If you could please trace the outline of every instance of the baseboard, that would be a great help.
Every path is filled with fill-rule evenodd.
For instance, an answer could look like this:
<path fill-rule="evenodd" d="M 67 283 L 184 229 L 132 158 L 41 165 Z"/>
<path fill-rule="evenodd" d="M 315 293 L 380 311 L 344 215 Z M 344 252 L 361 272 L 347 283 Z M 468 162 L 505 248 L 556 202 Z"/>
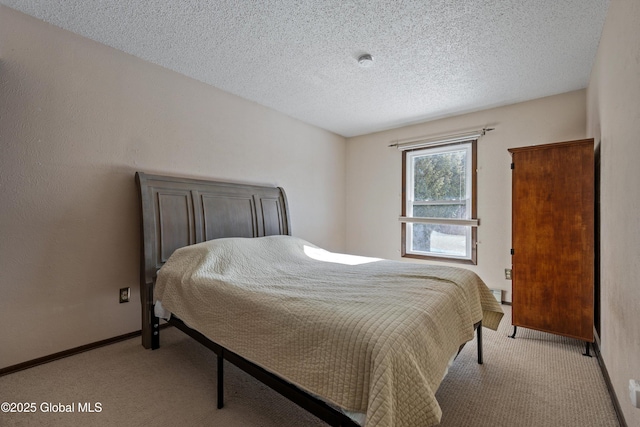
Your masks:
<path fill-rule="evenodd" d="M 603 375 L 604 379 L 620 425 L 620 427 L 627 427 L 627 425 L 621 408 L 620 403 L 615 392 L 609 375 L 604 361 L 600 352 L 599 346 L 600 340 L 598 335 L 596 332 L 595 337 L 595 341 L 593 344 L 594 353 L 595 353 Z"/>
<path fill-rule="evenodd" d="M 81 353 L 136 337 L 141 335 L 141 330 L 132 332 L 81 346 L 59 352 L 3 368 L 0 368 L 0 377 L 6 375 L 47 363 Z M 163 327 L 169 326 L 167 323 L 160 326 Z"/>

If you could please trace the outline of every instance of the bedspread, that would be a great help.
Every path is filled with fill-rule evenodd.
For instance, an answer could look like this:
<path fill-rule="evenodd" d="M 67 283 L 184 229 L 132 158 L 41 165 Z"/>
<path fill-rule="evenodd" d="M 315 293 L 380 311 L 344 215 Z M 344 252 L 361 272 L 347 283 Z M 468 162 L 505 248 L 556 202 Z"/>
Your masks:
<path fill-rule="evenodd" d="M 338 257 L 301 239 L 289 236 L 219 239 L 178 249 L 160 270 L 157 278 L 155 295 L 165 308 L 213 341 L 276 374 L 290 382 L 347 410 L 366 413 L 366 427 L 430 426 L 439 423 L 442 413 L 434 396 L 451 357 L 463 343 L 473 339 L 475 323 L 482 320 L 485 327 L 496 329 L 502 316 L 500 306 L 478 275 L 467 269 L 349 256 Z"/>

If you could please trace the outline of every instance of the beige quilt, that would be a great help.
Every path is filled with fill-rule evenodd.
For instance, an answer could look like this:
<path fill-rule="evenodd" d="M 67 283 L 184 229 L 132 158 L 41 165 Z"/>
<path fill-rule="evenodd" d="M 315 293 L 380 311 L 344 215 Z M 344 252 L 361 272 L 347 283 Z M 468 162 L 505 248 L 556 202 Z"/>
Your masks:
<path fill-rule="evenodd" d="M 482 319 L 484 327 L 496 329 L 502 316 L 501 307 L 477 274 L 465 269 L 333 254 L 295 237 L 285 236 L 220 239 L 178 249 L 158 273 L 155 294 L 162 305 L 192 327 L 219 344 L 308 391 L 346 410 L 366 413 L 365 427 L 431 426 L 440 422 L 441 411 L 434 395 L 445 373 L 450 360 L 460 346 L 474 337 L 473 325 Z"/>

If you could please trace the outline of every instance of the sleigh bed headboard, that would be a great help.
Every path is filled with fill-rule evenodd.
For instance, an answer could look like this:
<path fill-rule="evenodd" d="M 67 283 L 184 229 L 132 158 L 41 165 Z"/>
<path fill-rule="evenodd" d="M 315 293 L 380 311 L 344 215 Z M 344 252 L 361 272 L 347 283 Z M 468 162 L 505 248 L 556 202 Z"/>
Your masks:
<path fill-rule="evenodd" d="M 142 305 L 142 339 L 144 348 L 158 348 L 158 321 L 153 312 L 153 287 L 157 272 L 176 249 L 186 246 L 218 238 L 233 237 L 258 237 L 270 235 L 290 235 L 290 226 L 287 202 L 284 190 L 278 187 L 200 180 L 147 174 L 137 171 L 136 178 L 140 198 L 141 242 L 140 296 Z"/>

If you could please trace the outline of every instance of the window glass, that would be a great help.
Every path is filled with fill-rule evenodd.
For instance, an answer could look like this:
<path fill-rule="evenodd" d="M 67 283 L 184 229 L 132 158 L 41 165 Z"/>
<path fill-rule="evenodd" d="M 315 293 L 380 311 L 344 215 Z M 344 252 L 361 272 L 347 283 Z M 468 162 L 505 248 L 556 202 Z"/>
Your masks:
<path fill-rule="evenodd" d="M 441 225 L 431 224 L 416 223 L 412 224 L 412 252 L 446 256 L 467 257 L 468 253 L 468 244 L 470 241 L 470 226 Z"/>
<path fill-rule="evenodd" d="M 466 181 L 467 149 L 458 149 L 450 151 L 430 154 L 429 149 L 420 151 L 426 153 L 413 156 L 414 192 L 414 199 L 417 201 L 432 200 L 462 200 L 466 198 Z"/>

